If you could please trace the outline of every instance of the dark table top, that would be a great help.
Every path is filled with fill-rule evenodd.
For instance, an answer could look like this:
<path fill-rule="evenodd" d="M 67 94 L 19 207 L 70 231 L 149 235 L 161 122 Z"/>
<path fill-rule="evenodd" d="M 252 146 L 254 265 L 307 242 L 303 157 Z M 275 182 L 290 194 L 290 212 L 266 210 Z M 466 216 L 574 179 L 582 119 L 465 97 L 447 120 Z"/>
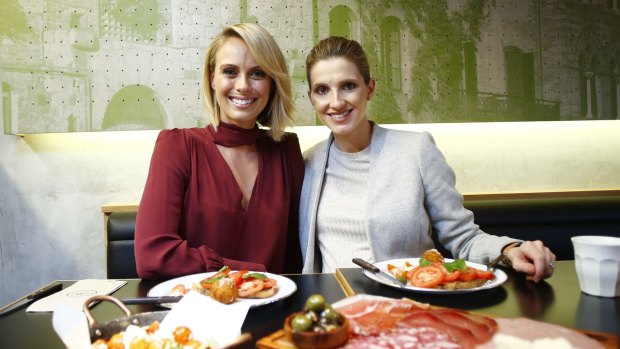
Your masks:
<path fill-rule="evenodd" d="M 309 296 L 316 293 L 323 294 L 328 302 L 332 303 L 345 297 L 344 293 L 334 274 L 305 274 L 303 275 L 285 275 L 296 283 L 298 289 L 292 295 L 280 301 L 260 307 L 250 309 L 247 317 L 242 328 L 242 332 L 251 332 L 254 341 L 271 334 L 282 328 L 284 320 L 289 314 L 303 308 L 306 300 Z M 24 307 L 0 318 L 0 348 L 64 348 L 63 343 L 53 330 L 52 323 L 52 313 L 27 313 L 25 305 Z M 124 286 L 111 295 L 120 299 L 145 296 L 150 288 L 158 283 L 154 282 L 132 279 Z M 91 309 L 91 313 L 98 323 L 104 323 L 125 314 L 112 303 L 103 302 L 96 305 Z M 154 311 L 165 311 L 166 309 L 151 305 L 131 305 L 127 307 L 134 313 L 138 313 Z M 76 281 L 62 281 L 66 288 Z"/>
<path fill-rule="evenodd" d="M 508 282 L 494 289 L 458 295 L 433 295 L 408 292 L 380 284 L 364 276 L 360 268 L 337 269 L 336 274 L 320 274 L 286 275 L 297 284 L 297 291 L 283 300 L 250 310 L 242 328 L 242 332 L 250 332 L 256 341 L 281 329 L 284 320 L 289 314 L 302 308 L 307 298 L 314 293 L 323 294 L 328 302 L 333 303 L 351 294 L 369 294 L 397 298 L 405 297 L 438 306 L 459 308 L 493 316 L 508 317 L 524 317 L 582 330 L 609 333 L 620 337 L 620 297 L 612 298 L 595 297 L 580 292 L 573 261 L 559 261 L 553 278 L 540 283 L 529 282 L 520 274 L 507 270 Z M 25 307 L 0 318 L 0 348 L 64 348 L 63 344 L 52 328 L 52 313 L 27 313 Z M 111 295 L 120 299 L 144 296 L 157 283 L 133 279 Z M 92 307 L 92 314 L 100 324 L 124 315 L 115 305 L 103 302 Z M 135 313 L 166 310 L 160 307 L 149 305 L 130 305 L 130 310 Z M 62 281 L 66 288 L 75 281 Z"/>
<path fill-rule="evenodd" d="M 405 291 L 378 283 L 364 276 L 361 268 L 338 269 L 336 275 L 341 279 L 346 279 L 345 291 L 348 296 L 354 294 L 370 294 L 396 298 L 406 297 L 421 302 L 444 307 L 458 308 L 499 317 L 523 317 L 582 330 L 609 333 L 620 337 L 620 297 L 606 298 L 592 296 L 581 292 L 573 261 L 557 261 L 554 276 L 544 281 L 537 283 L 526 280 L 525 276 L 510 270 L 504 269 L 508 275 L 508 279 L 503 285 L 489 290 L 457 295 L 444 295 L 417 293 Z"/>

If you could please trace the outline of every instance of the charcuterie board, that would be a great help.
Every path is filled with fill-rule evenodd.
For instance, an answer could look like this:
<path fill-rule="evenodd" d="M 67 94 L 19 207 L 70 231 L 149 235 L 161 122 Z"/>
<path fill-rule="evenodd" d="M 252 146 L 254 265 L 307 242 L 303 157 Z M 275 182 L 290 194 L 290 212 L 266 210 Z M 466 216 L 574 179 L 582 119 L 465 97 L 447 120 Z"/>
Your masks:
<path fill-rule="evenodd" d="M 498 318 L 490 316 L 487 318 L 494 318 L 503 330 L 497 333 L 508 334 L 518 337 L 531 340 L 534 338 L 547 338 L 548 334 L 552 334 L 550 338 L 562 338 L 577 346 L 595 347 L 609 349 L 613 349 L 618 347 L 618 340 L 616 336 L 611 334 L 589 331 L 579 330 L 575 330 L 560 326 L 528 319 L 526 318 Z M 283 330 L 278 330 L 272 334 L 260 339 L 257 343 L 257 348 L 268 349 L 293 349 L 297 347 L 294 344 Z M 395 302 L 401 302 L 397 300 L 382 297 L 363 295 L 359 295 L 350 297 L 333 304 L 337 310 L 342 306 L 348 304 L 354 304 L 358 302 Z M 440 315 L 444 314 L 448 314 L 452 311 L 456 311 L 462 314 L 467 314 L 457 310 L 451 310 L 447 308 L 430 306 L 428 310 Z M 537 327 L 540 331 L 532 338 L 528 338 L 528 333 L 536 332 Z M 494 346 L 487 341 L 483 346 L 486 348 Z M 472 317 L 480 317 L 485 315 L 470 313 Z M 400 301 L 407 303 L 412 301 L 404 299 Z M 382 317 L 382 322 L 385 323 L 386 319 Z M 411 327 L 413 331 L 416 331 L 416 327 Z M 354 341 L 360 339 L 356 335 Z M 361 308 L 368 309 L 367 305 Z M 597 341 L 601 346 L 596 345 Z M 405 309 L 400 306 L 399 309 Z"/>
<path fill-rule="evenodd" d="M 284 330 L 278 330 L 270 335 L 262 338 L 256 343 L 258 349 L 297 349 L 294 344 L 286 334 Z M 600 342 L 603 347 L 607 349 L 614 349 L 618 348 L 618 340 L 616 336 L 605 333 L 578 330 L 587 336 Z"/>

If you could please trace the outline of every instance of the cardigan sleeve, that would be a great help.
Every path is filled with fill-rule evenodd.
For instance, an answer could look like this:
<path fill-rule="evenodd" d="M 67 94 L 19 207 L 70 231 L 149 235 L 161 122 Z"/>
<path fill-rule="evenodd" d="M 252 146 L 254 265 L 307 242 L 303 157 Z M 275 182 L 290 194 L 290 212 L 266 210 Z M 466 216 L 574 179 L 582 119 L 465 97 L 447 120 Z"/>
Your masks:
<path fill-rule="evenodd" d="M 484 263 L 498 255 L 501 251 L 502 247 L 517 240 L 506 237 L 498 237 L 484 233 L 474 221 L 474 214 L 463 206 L 463 196 L 456 189 L 456 179 L 454 171 L 448 164 L 445 158 L 434 142 L 432 136 L 428 133 L 423 133 L 425 141 L 420 142 L 421 149 L 418 153 L 420 157 L 422 179 L 425 195 L 424 204 L 434 231 L 438 238 L 439 242 L 451 252 L 455 258 L 461 258 L 475 262 Z"/>

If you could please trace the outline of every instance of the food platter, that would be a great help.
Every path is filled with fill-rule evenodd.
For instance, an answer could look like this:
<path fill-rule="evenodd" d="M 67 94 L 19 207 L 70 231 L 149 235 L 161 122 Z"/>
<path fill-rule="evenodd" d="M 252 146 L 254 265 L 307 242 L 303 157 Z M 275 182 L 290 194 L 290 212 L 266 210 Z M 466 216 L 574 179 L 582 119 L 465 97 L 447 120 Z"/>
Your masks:
<path fill-rule="evenodd" d="M 279 288 L 277 293 L 271 297 L 254 299 L 246 298 L 238 298 L 238 301 L 243 302 L 247 302 L 251 308 L 259 307 L 265 305 L 278 301 L 287 297 L 294 293 L 297 289 L 296 284 L 290 279 L 280 275 L 263 272 L 259 272 L 270 278 L 276 280 Z M 187 288 L 191 288 L 193 284 L 215 274 L 217 272 L 209 272 L 207 273 L 193 274 L 169 280 L 158 284 L 149 290 L 147 294 L 148 297 L 157 297 L 168 296 L 173 288 L 177 285 L 182 284 Z M 171 308 L 174 304 L 161 304 L 161 306 Z"/>
<path fill-rule="evenodd" d="M 445 289 L 413 287 L 415 286 L 408 285 L 402 288 L 386 281 L 366 270 L 363 270 L 363 274 L 367 277 L 382 284 L 405 291 L 420 293 L 439 294 L 459 294 L 468 293 L 491 289 L 499 286 L 504 283 L 507 279 L 506 273 L 496 268 L 494 271 L 495 278 L 482 285 L 481 286 L 467 289 L 457 289 L 451 290 Z M 395 259 L 373 263 L 382 271 L 388 273 L 387 267 L 388 263 L 397 266 L 402 266 L 407 261 L 414 266 L 418 266 L 420 258 L 402 258 L 400 259 Z M 467 265 L 477 269 L 486 270 L 486 266 L 484 265 L 470 262 L 466 262 Z M 455 260 L 446 258 L 444 262 L 451 262 Z"/>

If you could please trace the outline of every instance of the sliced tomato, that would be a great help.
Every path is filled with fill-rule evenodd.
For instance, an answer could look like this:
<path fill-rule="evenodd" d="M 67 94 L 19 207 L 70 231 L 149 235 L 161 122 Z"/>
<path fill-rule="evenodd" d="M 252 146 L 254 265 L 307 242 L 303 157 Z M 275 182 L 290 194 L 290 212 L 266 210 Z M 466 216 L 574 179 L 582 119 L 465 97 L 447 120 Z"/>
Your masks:
<path fill-rule="evenodd" d="M 478 279 L 492 279 L 495 277 L 492 271 L 486 271 L 478 269 L 476 269 L 476 274 Z"/>
<path fill-rule="evenodd" d="M 428 266 L 419 266 L 414 269 L 410 272 L 408 274 L 409 281 L 412 286 L 426 288 L 433 288 L 437 286 L 443 282 L 445 275 L 443 271 L 439 267 L 432 265 Z"/>
<path fill-rule="evenodd" d="M 244 281 L 239 288 L 238 293 L 239 297 L 245 298 L 250 296 L 264 289 L 264 284 L 263 280 L 254 278 L 253 280 L 244 279 Z"/>
<path fill-rule="evenodd" d="M 266 278 L 268 279 L 263 280 L 264 286 L 265 289 L 275 287 L 277 285 L 277 281 L 276 280 L 271 278 Z"/>
<path fill-rule="evenodd" d="M 243 281 L 243 275 L 247 274 L 250 271 L 246 270 L 241 270 L 239 271 L 235 271 L 228 274 L 228 278 L 232 280 L 238 288 L 240 286 Z"/>
<path fill-rule="evenodd" d="M 447 283 L 455 281 L 459 278 L 461 274 L 460 270 L 456 269 L 451 272 L 449 272 L 447 268 L 441 263 L 436 263 L 432 264 L 435 265 L 441 269 L 444 274 L 444 278 L 443 283 Z"/>
<path fill-rule="evenodd" d="M 476 278 L 477 274 L 477 270 L 474 268 L 469 266 L 468 265 L 466 270 L 461 270 L 461 275 L 459 276 L 459 280 L 462 281 L 471 281 Z"/>
<path fill-rule="evenodd" d="M 447 273 L 444 278 L 444 282 L 451 282 L 455 281 L 459 279 L 461 275 L 461 271 L 459 270 L 455 270 L 451 272 L 447 272 Z"/>

